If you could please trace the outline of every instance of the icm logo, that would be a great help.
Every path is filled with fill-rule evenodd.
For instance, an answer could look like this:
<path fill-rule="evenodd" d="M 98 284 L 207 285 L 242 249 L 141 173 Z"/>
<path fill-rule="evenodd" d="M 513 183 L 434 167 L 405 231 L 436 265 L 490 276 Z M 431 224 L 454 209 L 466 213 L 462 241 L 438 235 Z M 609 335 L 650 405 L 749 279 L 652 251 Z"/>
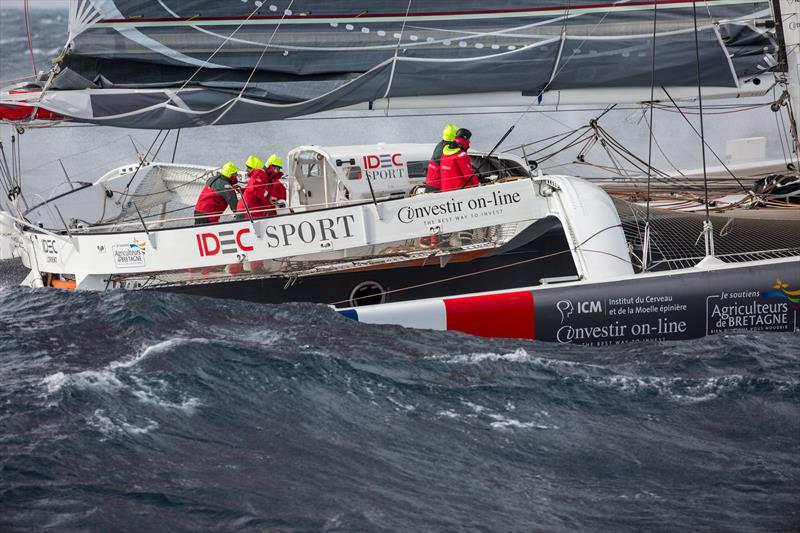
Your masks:
<path fill-rule="evenodd" d="M 600 301 L 584 301 L 578 302 L 577 309 L 579 314 L 602 313 L 602 305 Z"/>
<path fill-rule="evenodd" d="M 248 226 L 237 231 L 232 230 L 228 230 L 216 232 L 208 232 L 196 234 L 196 239 L 199 252 L 201 257 L 218 255 L 219 253 L 226 254 L 236 253 L 240 250 L 245 252 L 253 250 L 253 246 L 246 244 L 244 236 L 252 232 Z"/>
<path fill-rule="evenodd" d="M 574 310 L 573 303 L 569 300 L 561 300 L 557 302 L 556 306 L 561 315 L 561 323 L 563 324 L 566 319 L 570 317 Z"/>

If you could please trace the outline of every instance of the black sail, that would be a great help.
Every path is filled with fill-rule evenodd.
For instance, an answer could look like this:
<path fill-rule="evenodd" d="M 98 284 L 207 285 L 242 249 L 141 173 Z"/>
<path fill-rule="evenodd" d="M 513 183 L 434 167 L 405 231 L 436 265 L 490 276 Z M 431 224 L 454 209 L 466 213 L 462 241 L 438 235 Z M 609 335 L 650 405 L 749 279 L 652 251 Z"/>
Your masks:
<path fill-rule="evenodd" d="M 214 0 L 73 0 L 69 44 L 38 106 L 75 121 L 139 128 L 171 128 L 283 119 L 388 98 L 473 94 L 511 92 L 535 101 L 553 91 L 649 87 L 651 82 L 653 3 L 648 0 L 630 2 L 543 0 L 440 0 L 436 2 L 397 0 L 299 0 L 291 1 Z M 767 1 L 708 0 L 697 5 L 703 86 L 737 88 L 774 67 L 776 47 L 773 37 L 755 24 L 770 16 Z M 675 87 L 696 86 L 694 21 L 691 2 L 659 0 L 654 84 Z"/>

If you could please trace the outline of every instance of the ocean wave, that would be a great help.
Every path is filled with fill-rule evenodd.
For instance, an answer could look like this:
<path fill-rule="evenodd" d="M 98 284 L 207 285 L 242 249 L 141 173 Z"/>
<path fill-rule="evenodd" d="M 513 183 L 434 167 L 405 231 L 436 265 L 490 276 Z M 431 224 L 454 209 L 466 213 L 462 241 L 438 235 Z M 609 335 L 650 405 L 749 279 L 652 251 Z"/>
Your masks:
<path fill-rule="evenodd" d="M 659 396 L 685 403 L 694 403 L 711 401 L 733 393 L 738 394 L 752 392 L 763 393 L 774 392 L 791 395 L 800 392 L 800 382 L 793 380 L 768 379 L 760 377 L 736 375 L 717 376 L 700 379 L 690 379 L 679 377 L 635 376 L 616 375 L 609 377 L 590 378 L 586 380 L 595 387 L 614 390 L 633 396 Z"/>
<path fill-rule="evenodd" d="M 45 376 L 41 382 L 45 388 L 47 396 L 51 397 L 66 390 L 75 391 L 92 391 L 104 394 L 129 394 L 140 402 L 166 409 L 180 411 L 191 415 L 202 402 L 197 398 L 178 393 L 179 400 L 170 399 L 177 395 L 169 383 L 136 369 L 145 359 L 198 345 L 208 344 L 207 339 L 172 338 L 151 345 L 130 357 L 112 361 L 99 370 L 90 369 L 72 373 L 58 372 Z"/>
<path fill-rule="evenodd" d="M 159 428 L 158 422 L 151 420 L 144 420 L 141 425 L 133 424 L 121 419 L 109 416 L 101 409 L 97 409 L 87 421 L 87 424 L 100 432 L 106 437 L 114 437 L 124 435 L 129 435 L 138 436 L 145 435 Z"/>

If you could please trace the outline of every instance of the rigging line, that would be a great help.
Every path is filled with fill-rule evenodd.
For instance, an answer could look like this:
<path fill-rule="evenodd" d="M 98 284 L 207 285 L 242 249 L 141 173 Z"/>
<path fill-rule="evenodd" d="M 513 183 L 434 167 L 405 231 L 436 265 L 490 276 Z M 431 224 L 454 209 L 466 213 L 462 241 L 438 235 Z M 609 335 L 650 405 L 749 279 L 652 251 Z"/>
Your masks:
<path fill-rule="evenodd" d="M 581 48 L 600 26 L 605 20 L 612 10 L 607 10 L 599 21 L 593 26 L 591 30 L 583 39 L 564 62 L 555 70 L 548 81 L 533 100 L 512 125 L 516 126 L 529 111 L 532 107 L 538 103 L 539 99 L 551 85 L 558 75 L 575 56 Z M 568 16 L 570 8 L 569 0 L 565 9 L 565 18 L 562 27 L 561 43 L 565 42 L 566 38 L 568 23 Z"/>
<path fill-rule="evenodd" d="M 518 146 L 509 148 L 507 151 L 521 150 L 522 149 L 531 147 L 538 143 L 547 141 L 558 137 L 565 138 L 572 134 L 581 129 L 587 128 L 589 126 L 582 126 L 579 128 L 571 129 L 567 131 L 563 132 L 547 137 L 526 143 L 524 143 Z"/>
<path fill-rule="evenodd" d="M 787 118 L 789 122 L 791 136 L 793 141 L 794 149 L 791 153 L 795 154 L 795 160 L 798 164 L 798 168 L 800 168 L 800 153 L 798 153 L 800 146 L 800 140 L 798 140 L 798 135 L 796 122 L 791 97 L 788 97 L 786 103 Z"/>
<path fill-rule="evenodd" d="M 29 172 L 57 162 L 59 158 L 63 160 L 78 156 L 82 156 L 90 152 L 103 148 L 120 141 L 129 134 L 123 134 L 105 143 L 86 149 L 63 156 L 47 161 L 29 169 Z M 76 127 L 77 125 L 73 126 L 61 126 L 64 127 Z M 80 126 L 83 127 L 95 127 L 93 126 Z"/>
<path fill-rule="evenodd" d="M 610 160 L 617 172 L 619 176 L 626 175 L 629 179 L 631 176 L 627 174 L 619 163 L 614 156 L 612 152 L 609 147 L 608 143 L 602 142 L 600 144 L 608 156 Z"/>
<path fill-rule="evenodd" d="M 537 157 L 535 159 L 538 165 L 571 148 L 580 144 L 584 142 L 591 142 L 593 134 L 591 130 L 587 130 L 578 138 L 572 141 L 568 144 L 563 147 L 556 150 L 546 155 Z M 537 153 L 541 153 L 541 150 L 537 152 Z"/>
<path fill-rule="evenodd" d="M 555 149 L 554 151 L 545 156 L 540 156 L 536 157 L 538 163 L 540 163 L 557 155 L 564 152 L 569 149 L 582 143 L 590 143 L 597 138 L 594 131 L 590 129 L 587 129 L 576 138 L 572 140 L 567 144 L 560 148 Z M 532 156 L 542 153 L 545 149 L 542 149 L 535 152 Z M 586 151 L 587 149 L 585 145 L 581 151 Z"/>
<path fill-rule="evenodd" d="M 658 0 L 654 0 L 653 9 L 653 28 L 651 57 L 651 79 L 648 126 L 649 130 L 648 145 L 647 171 L 646 204 L 645 241 L 643 244 L 641 264 L 642 264 L 642 270 L 646 270 L 649 262 L 650 212 L 650 205 L 652 162 L 653 132 L 653 107 L 655 80 L 656 54 L 657 16 L 657 10 Z"/>
<path fill-rule="evenodd" d="M 387 99 L 387 106 L 384 113 L 384 116 L 388 117 L 390 104 L 389 96 L 396 68 L 397 60 L 398 55 L 406 25 L 408 15 L 410 11 L 412 0 L 409 0 L 407 6 L 406 12 L 403 18 L 401 29 L 398 35 L 397 43 L 395 47 L 393 60 L 392 61 L 392 65 L 386 89 L 383 98 Z"/>
<path fill-rule="evenodd" d="M 235 28 L 231 34 L 227 36 L 219 46 L 213 51 L 209 57 L 205 59 L 201 66 L 197 68 L 193 74 L 169 97 L 166 103 L 172 102 L 173 97 L 178 95 L 196 76 L 201 71 L 202 71 L 209 62 L 245 24 L 247 22 L 257 13 L 263 4 L 258 2 L 255 2 L 256 8 Z"/>
<path fill-rule="evenodd" d="M 534 156 L 560 143 L 565 142 L 571 137 L 576 134 L 580 133 L 579 138 L 587 133 L 588 125 L 583 127 L 575 130 L 563 136 L 557 140 L 528 154 L 529 155 Z M 535 143 L 529 143 L 528 147 Z M 585 130 L 582 133 L 581 130 Z"/>
<path fill-rule="evenodd" d="M 706 145 L 704 135 L 704 127 L 702 101 L 701 68 L 700 64 L 699 43 L 697 24 L 697 9 L 696 2 L 692 2 L 693 13 L 696 65 L 698 95 L 700 130 L 702 158 L 704 185 L 704 191 L 706 226 L 710 225 L 708 201 L 707 173 L 706 164 Z M 707 240 L 706 255 L 713 254 L 713 245 L 710 251 L 708 247 L 708 232 L 706 231 Z"/>
<path fill-rule="evenodd" d="M 643 174 L 647 174 L 648 163 L 627 148 L 605 130 L 600 127 L 600 132 L 604 138 L 614 150 L 636 167 Z M 672 180 L 673 184 L 680 184 L 680 180 L 678 180 L 667 173 L 652 165 L 648 166 L 659 176 L 656 180 L 663 182 Z M 638 165 L 631 160 L 631 158 L 639 163 L 641 166 Z"/>
<path fill-rule="evenodd" d="M 33 71 L 33 75 L 36 76 L 37 74 L 37 70 L 34 53 L 33 52 L 32 37 L 30 29 L 29 18 L 29 0 L 24 0 L 24 16 L 25 26 L 27 37 L 28 48 L 30 55 L 32 63 Z"/>
<path fill-rule="evenodd" d="M 549 258 L 569 253 L 574 249 L 568 248 L 563 250 L 540 256 L 478 271 L 472 272 L 432 281 L 382 292 L 379 295 L 386 295 L 422 287 L 434 285 L 451 281 L 470 277 L 486 273 L 505 269 Z M 575 251 L 600 234 L 606 231 L 622 226 L 614 225 L 599 230 L 574 247 Z M 335 305 L 349 303 L 350 299 L 328 303 L 328 305 Z M 631 261 L 620 258 L 618 258 L 626 262 Z M 594 252 L 595 250 L 588 249 L 587 251 Z"/>
<path fill-rule="evenodd" d="M 25 76 L 18 78 L 6 80 L 0 80 L 0 85 L 4 86 L 12 84 L 16 82 L 33 79 L 37 76 L 34 75 L 30 75 L 32 76 Z"/>
<path fill-rule="evenodd" d="M 779 140 L 782 151 L 784 163 L 788 168 L 789 161 L 786 150 L 785 127 L 783 129 L 781 124 L 782 120 L 782 115 L 778 113 L 772 113 L 775 117 L 776 127 Z M 773 98 L 775 95 L 775 89 L 773 86 Z"/>
<path fill-rule="evenodd" d="M 717 115 L 722 115 L 738 113 L 747 112 L 766 107 L 771 105 L 771 101 L 770 103 L 756 104 L 744 107 L 745 106 L 734 109 L 717 111 L 715 112 L 707 112 L 707 106 L 704 107 L 704 116 Z M 656 104 L 655 107 L 662 111 L 674 113 L 678 113 L 677 112 L 666 106 Z M 697 112 L 686 112 L 687 115 L 697 115 Z"/>
<path fill-rule="evenodd" d="M 217 124 L 235 105 L 243 95 L 260 65 L 266 52 L 270 46 L 286 17 L 290 13 L 294 0 L 291 0 L 281 16 L 267 42 L 262 50 L 258 60 L 252 69 L 247 79 L 236 98 L 233 99 L 230 104 L 211 124 L 212 126 Z"/>
<path fill-rule="evenodd" d="M 597 125 L 597 130 L 610 145 L 621 155 L 627 159 L 626 155 L 638 161 L 641 165 L 646 166 L 647 162 L 642 159 L 628 149 L 601 126 Z M 660 170 L 655 167 L 651 166 L 654 171 L 665 179 L 673 179 L 667 173 Z M 630 162 L 639 168 L 633 161 Z M 643 173 L 647 172 L 644 170 L 639 170 Z"/>
<path fill-rule="evenodd" d="M 178 146 L 181 130 L 180 128 L 179 128 L 176 135 L 175 142 L 171 159 L 171 163 L 174 163 Z"/>
<path fill-rule="evenodd" d="M 156 151 L 153 156 L 153 160 L 157 159 L 156 158 L 160 152 L 168 137 L 171 130 L 167 130 L 161 142 L 161 143 Z"/>
<path fill-rule="evenodd" d="M 672 169 L 678 174 L 685 177 L 685 175 L 668 157 L 655 136 L 653 134 L 653 141 L 658 150 L 661 155 L 667 162 Z M 645 116 L 645 122 L 647 119 Z"/>
<path fill-rule="evenodd" d="M 775 113 L 777 116 L 775 121 L 779 121 L 778 130 L 778 133 L 781 140 L 782 149 L 785 142 L 785 147 L 786 151 L 784 155 L 787 166 L 793 163 L 792 157 L 793 151 L 791 147 L 792 144 L 789 139 L 790 134 L 788 129 L 784 120 L 783 114 L 780 109 Z"/>
<path fill-rule="evenodd" d="M 127 194 L 129 187 L 146 161 L 149 154 L 152 149 L 160 136 L 164 130 L 162 128 L 157 134 L 147 151 L 142 158 L 137 166 L 136 170 L 127 183 L 123 191 L 123 195 L 120 201 L 120 205 L 122 205 Z"/>
<path fill-rule="evenodd" d="M 554 257 L 565 254 L 570 253 L 571 249 L 566 249 L 560 251 L 533 258 L 491 268 L 432 281 L 385 291 L 378 293 L 382 296 L 428 286 L 435 285 L 491 272 L 521 265 Z M 350 303 L 350 299 L 327 303 L 327 305 L 337 305 Z M 355 298 L 356 301 L 361 298 Z M 374 294 L 369 296 L 375 296 Z"/>
<path fill-rule="evenodd" d="M 727 166 L 713 149 L 712 147 L 705 143 L 704 138 L 682 111 L 677 105 L 672 97 L 663 85 L 661 88 L 684 119 L 698 136 L 700 136 L 703 141 L 704 145 L 710 151 L 725 170 L 738 184 L 744 193 L 749 193 L 748 189 L 744 186 L 740 180 Z M 704 181 L 706 173 L 704 164 Z M 705 153 L 705 147 L 703 152 Z"/>

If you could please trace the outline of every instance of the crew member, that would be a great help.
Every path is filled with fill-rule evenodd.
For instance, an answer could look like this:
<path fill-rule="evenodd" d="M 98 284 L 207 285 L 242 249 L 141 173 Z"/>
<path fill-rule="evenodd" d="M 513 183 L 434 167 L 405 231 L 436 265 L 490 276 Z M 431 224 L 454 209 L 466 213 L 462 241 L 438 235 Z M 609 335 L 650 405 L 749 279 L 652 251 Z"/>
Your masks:
<path fill-rule="evenodd" d="M 442 140 L 436 145 L 428 165 L 426 180 L 426 185 L 437 190 L 441 189 L 440 180 L 440 165 L 444 147 L 453 142 L 455 138 L 458 128 L 452 124 L 447 124 L 444 128 L 442 134 Z"/>
<path fill-rule="evenodd" d="M 229 161 L 207 181 L 199 196 L 195 208 L 195 225 L 209 224 L 218 222 L 221 214 L 229 207 L 234 211 L 237 205 L 237 197 L 236 192 L 238 188 L 237 175 L 238 169 L 233 162 Z"/>
<path fill-rule="evenodd" d="M 244 190 L 236 208 L 238 221 L 248 218 L 248 210 L 253 219 L 269 216 L 267 212 L 273 205 L 267 200 L 268 176 L 264 169 L 263 162 L 258 158 L 252 155 L 248 157 L 245 165 L 248 177 L 248 183 Z"/>
<path fill-rule="evenodd" d="M 443 155 L 441 159 L 441 190 L 446 191 L 459 190 L 465 188 L 479 186 L 479 180 L 470 158 L 467 152 L 470 145 L 471 132 L 467 129 L 461 128 L 456 133 L 454 141 L 443 148 Z"/>
<path fill-rule="evenodd" d="M 285 206 L 287 195 L 286 188 L 280 180 L 284 175 L 282 171 L 283 164 L 281 158 L 273 153 L 268 159 L 266 163 L 267 187 L 267 197 L 270 204 L 274 207 L 268 211 L 266 216 L 275 216 L 277 213 L 275 207 L 281 207 Z"/>

